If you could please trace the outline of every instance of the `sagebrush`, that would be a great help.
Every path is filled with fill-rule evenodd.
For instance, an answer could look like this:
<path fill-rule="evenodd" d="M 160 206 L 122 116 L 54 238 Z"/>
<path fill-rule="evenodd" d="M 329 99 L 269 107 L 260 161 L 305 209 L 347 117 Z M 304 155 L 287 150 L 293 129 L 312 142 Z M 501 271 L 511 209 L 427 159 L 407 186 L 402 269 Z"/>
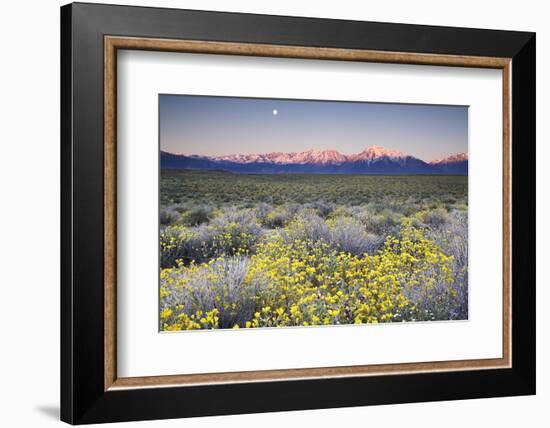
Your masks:
<path fill-rule="evenodd" d="M 166 330 L 300 326 L 468 319 L 468 262 L 467 177 L 455 176 L 267 175 L 242 175 L 220 172 L 203 172 L 162 170 L 161 178 L 160 295 L 161 299 L 160 328 Z"/>

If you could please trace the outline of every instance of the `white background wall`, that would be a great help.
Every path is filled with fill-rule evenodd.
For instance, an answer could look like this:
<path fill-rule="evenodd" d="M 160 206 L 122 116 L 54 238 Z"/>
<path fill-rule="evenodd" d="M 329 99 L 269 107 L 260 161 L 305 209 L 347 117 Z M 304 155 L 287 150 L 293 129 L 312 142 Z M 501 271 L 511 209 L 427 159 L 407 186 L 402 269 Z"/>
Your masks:
<path fill-rule="evenodd" d="M 57 0 L 5 1 L 0 7 L 1 56 L 0 77 L 0 141 L 2 152 L 0 159 L 1 207 L 0 214 L 0 424 L 7 427 L 38 427 L 58 425 L 59 387 L 59 66 L 59 6 L 64 3 Z M 550 237 L 548 222 L 550 172 L 545 161 L 550 155 L 548 117 L 549 75 L 550 30 L 545 2 L 532 0 L 514 1 L 503 0 L 493 1 L 466 0 L 451 2 L 425 0 L 372 2 L 352 0 L 299 2 L 295 0 L 264 1 L 226 0 L 149 0 L 145 1 L 125 1 L 126 4 L 288 15 L 533 31 L 537 31 L 537 123 L 537 172 L 538 288 L 537 321 L 538 394 L 534 397 L 508 398 L 295 412 L 165 421 L 145 422 L 140 426 L 227 427 L 340 426 L 474 427 L 486 425 L 504 427 L 547 425 L 550 418 L 545 406 L 550 405 L 550 370 L 549 366 L 550 316 L 544 303 L 550 296 L 548 289 L 550 276 L 545 268 L 550 258 L 550 251 L 546 242 Z"/>

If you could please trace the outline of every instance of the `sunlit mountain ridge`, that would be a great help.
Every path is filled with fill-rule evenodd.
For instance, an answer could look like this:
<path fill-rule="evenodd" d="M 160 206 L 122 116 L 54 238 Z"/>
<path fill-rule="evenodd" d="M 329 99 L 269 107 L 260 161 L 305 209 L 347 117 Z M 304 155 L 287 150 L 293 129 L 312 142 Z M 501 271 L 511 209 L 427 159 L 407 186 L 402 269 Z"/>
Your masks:
<path fill-rule="evenodd" d="M 371 146 L 358 153 L 347 155 L 341 153 L 336 150 L 322 150 L 312 149 L 300 152 L 276 152 L 253 154 L 232 154 L 220 156 L 207 156 L 180 154 L 161 152 L 161 168 L 190 169 L 221 170 L 239 173 L 320 173 L 345 174 L 451 174 L 466 175 L 468 168 L 468 158 L 467 153 L 453 154 L 436 161 L 427 162 L 396 150 L 380 146 Z"/>

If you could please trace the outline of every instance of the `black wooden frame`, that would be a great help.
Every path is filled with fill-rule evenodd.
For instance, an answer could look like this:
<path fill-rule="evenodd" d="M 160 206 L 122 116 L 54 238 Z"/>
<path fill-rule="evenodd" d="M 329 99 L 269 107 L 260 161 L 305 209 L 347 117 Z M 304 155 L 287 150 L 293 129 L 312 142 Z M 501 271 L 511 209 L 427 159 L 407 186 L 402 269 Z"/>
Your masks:
<path fill-rule="evenodd" d="M 535 394 L 535 33 L 303 18 L 75 3 L 61 7 L 61 420 L 74 424 L 336 407 Z M 504 57 L 512 59 L 512 368 L 504 369 L 346 378 L 303 380 L 104 391 L 104 296 L 103 291 L 104 241 L 103 63 L 105 35 L 309 46 L 439 54 Z"/>

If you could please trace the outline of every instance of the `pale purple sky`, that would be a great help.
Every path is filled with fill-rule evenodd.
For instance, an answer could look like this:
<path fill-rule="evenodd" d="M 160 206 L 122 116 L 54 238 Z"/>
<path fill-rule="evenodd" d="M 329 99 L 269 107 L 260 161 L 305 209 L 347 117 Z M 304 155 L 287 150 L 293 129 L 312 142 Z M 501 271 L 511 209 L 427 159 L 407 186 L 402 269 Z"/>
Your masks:
<path fill-rule="evenodd" d="M 160 150 L 179 153 L 203 155 L 224 155 L 236 153 L 297 152 L 313 149 L 334 149 L 344 154 L 357 153 L 372 145 L 377 145 L 398 150 L 427 161 L 444 157 L 448 155 L 468 151 L 468 108 L 464 106 L 455 106 L 299 100 L 174 95 L 159 95 L 160 119 Z"/>

